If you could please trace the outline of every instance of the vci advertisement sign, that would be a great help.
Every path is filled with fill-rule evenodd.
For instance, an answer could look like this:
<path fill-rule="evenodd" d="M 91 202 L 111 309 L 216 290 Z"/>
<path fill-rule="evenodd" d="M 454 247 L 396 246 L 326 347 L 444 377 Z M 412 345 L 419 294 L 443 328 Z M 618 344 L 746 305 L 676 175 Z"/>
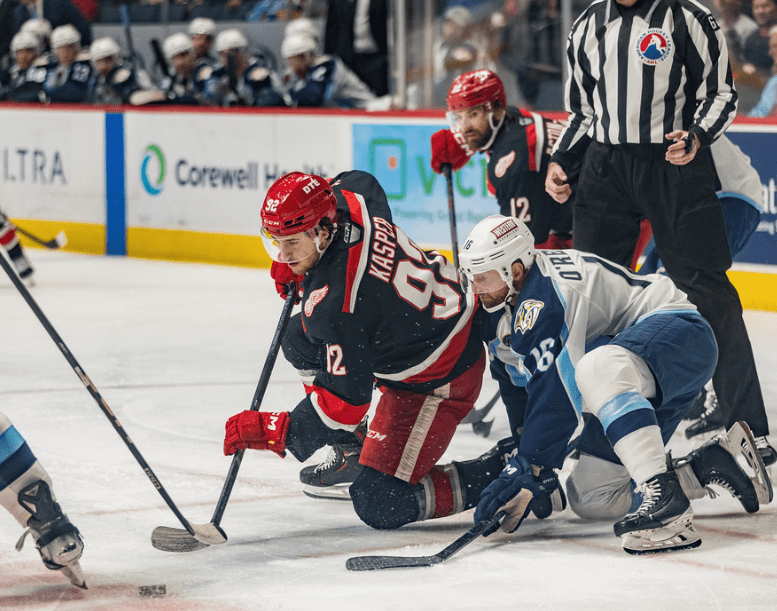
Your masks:
<path fill-rule="evenodd" d="M 763 186 L 763 210 L 758 228 L 741 252 L 735 257 L 735 261 L 760 264 L 777 264 L 777 175 L 777 158 L 774 153 L 777 148 L 777 133 L 772 132 L 762 133 L 755 133 L 743 131 L 744 126 L 735 126 L 726 133 L 732 141 L 736 144 L 750 157 L 752 166 L 759 172 Z"/>
<path fill-rule="evenodd" d="M 328 137 L 307 138 L 303 147 L 294 145 L 297 132 L 303 132 L 305 128 L 281 125 L 277 116 L 268 115 L 225 115 L 202 113 L 182 114 L 126 113 L 127 162 L 127 225 L 131 226 L 252 235 L 258 235 L 260 226 L 260 209 L 268 187 L 286 172 L 301 171 L 330 177 L 344 161 L 332 154 L 332 139 Z"/>
<path fill-rule="evenodd" d="M 402 227 L 410 237 L 421 244 L 451 250 L 451 237 L 448 190 L 445 177 L 434 173 L 431 168 L 430 139 L 433 133 L 446 126 L 442 124 L 417 125 L 377 124 L 355 124 L 353 128 L 353 152 L 354 168 L 373 173 L 386 191 L 395 223 Z M 472 157 L 466 166 L 453 174 L 454 188 L 454 203 L 459 244 L 480 219 L 499 212 L 496 200 L 487 193 L 486 157 L 479 154 Z"/>

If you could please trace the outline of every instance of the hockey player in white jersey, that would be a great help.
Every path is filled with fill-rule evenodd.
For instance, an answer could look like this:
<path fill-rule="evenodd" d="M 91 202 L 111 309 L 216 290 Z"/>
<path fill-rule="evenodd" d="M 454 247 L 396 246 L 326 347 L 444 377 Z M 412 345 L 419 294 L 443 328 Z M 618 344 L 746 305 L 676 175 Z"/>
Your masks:
<path fill-rule="evenodd" d="M 8 417 L 0 412 L 0 503 L 26 529 L 16 545 L 16 550 L 21 550 L 26 536 L 31 533 L 44 565 L 49 569 L 62 571 L 75 586 L 86 589 L 86 585 L 79 562 L 83 549 L 83 545 L 79 531 L 68 519 L 56 501 L 52 488 L 51 478 L 32 452 L 25 440 L 13 425 Z"/>
<path fill-rule="evenodd" d="M 759 503 L 771 501 L 771 486 L 746 424 L 732 427 L 731 438 L 714 440 L 682 461 L 669 461 L 663 447 L 717 363 L 717 346 L 709 325 L 670 279 L 661 275 L 641 276 L 597 256 L 573 250 L 536 251 L 531 231 L 518 219 L 496 215 L 482 220 L 468 236 L 459 255 L 463 280 L 489 313 L 488 332 L 492 374 L 499 380 L 514 435 L 520 431 L 517 454 L 510 459 L 502 473 L 483 491 L 474 517 L 477 522 L 506 509 L 501 529 L 513 532 L 532 508 L 532 499 L 552 492 L 559 484 L 553 469 L 562 468 L 569 442 L 584 411 L 591 414 L 576 445 L 583 454 L 566 485 L 572 509 L 585 517 L 619 517 L 613 528 L 628 553 L 641 553 L 697 547 L 702 541 L 693 527 L 689 496 L 701 496 L 706 485 L 724 480 L 748 511 L 758 511 Z M 752 464 L 747 475 L 736 464 L 733 454 L 743 454 Z M 591 350 L 589 344 L 596 340 L 600 345 Z"/>

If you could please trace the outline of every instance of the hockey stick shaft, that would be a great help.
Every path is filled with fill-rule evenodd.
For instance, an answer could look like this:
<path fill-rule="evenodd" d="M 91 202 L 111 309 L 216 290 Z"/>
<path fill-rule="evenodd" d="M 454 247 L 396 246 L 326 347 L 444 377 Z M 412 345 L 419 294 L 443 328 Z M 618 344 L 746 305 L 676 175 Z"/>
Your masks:
<path fill-rule="evenodd" d="M 481 521 L 441 551 L 436 554 L 429 556 L 361 556 L 350 558 L 346 561 L 346 569 L 353 571 L 380 570 L 391 568 L 411 568 L 425 566 L 431 566 L 443 562 L 458 552 L 481 535 L 495 526 L 505 515 L 505 511 L 500 511 L 492 517 Z"/>
<path fill-rule="evenodd" d="M 57 249 L 63 246 L 67 242 L 62 231 L 54 238 L 50 240 L 44 240 L 38 237 L 15 224 L 13 225 L 18 233 L 39 244 L 49 249 Z"/>
<path fill-rule="evenodd" d="M 452 164 L 446 163 L 443 168 L 445 174 L 447 187 L 448 205 L 450 228 L 453 257 L 453 263 L 457 271 L 459 267 L 458 254 L 458 242 L 454 194 L 452 172 Z"/>
<path fill-rule="evenodd" d="M 284 304 L 280 319 L 271 343 L 269 352 L 264 364 L 257 387 L 252 400 L 250 411 L 259 411 L 281 344 L 282 339 L 285 333 L 297 295 L 296 283 L 292 282 L 288 287 L 288 294 Z M 210 523 L 218 526 L 222 518 L 239 470 L 245 450 L 239 450 L 234 456 L 212 518 Z"/>
<path fill-rule="evenodd" d="M 189 522 L 181 513 L 156 476 L 99 392 L 33 298 L 29 291 L 13 269 L 7 257 L 4 252 L 0 254 L 0 264 L 15 286 L 46 330 L 65 358 L 126 445 L 156 489 L 187 531 L 194 536 L 195 532 Z"/>

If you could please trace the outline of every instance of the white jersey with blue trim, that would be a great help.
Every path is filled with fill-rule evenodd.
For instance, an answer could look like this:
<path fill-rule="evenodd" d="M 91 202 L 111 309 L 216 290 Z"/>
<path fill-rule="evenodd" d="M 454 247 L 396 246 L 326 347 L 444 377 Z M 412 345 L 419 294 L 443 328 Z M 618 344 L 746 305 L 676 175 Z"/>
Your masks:
<path fill-rule="evenodd" d="M 515 306 L 491 317 L 488 331 L 490 356 L 501 361 L 514 386 L 527 386 L 528 394 L 520 451 L 535 463 L 554 467 L 583 410 L 582 400 L 575 379 L 575 367 L 585 353 L 587 344 L 604 336 L 614 336 L 656 312 L 697 310 L 667 276 L 655 275 L 641 276 L 598 256 L 570 249 L 554 251 L 537 251 L 535 261 L 518 296 Z"/>

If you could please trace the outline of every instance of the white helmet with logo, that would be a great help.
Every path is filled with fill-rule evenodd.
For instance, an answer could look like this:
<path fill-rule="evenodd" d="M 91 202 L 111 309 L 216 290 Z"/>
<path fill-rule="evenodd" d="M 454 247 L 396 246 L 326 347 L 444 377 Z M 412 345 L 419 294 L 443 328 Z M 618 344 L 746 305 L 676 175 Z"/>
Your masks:
<path fill-rule="evenodd" d="M 72 24 L 65 24 L 54 29 L 51 35 L 51 44 L 52 50 L 70 44 L 80 45 L 81 36 L 77 29 Z"/>
<path fill-rule="evenodd" d="M 114 56 L 118 58 L 121 53 L 121 48 L 115 40 L 109 37 L 104 37 L 96 40 L 90 46 L 89 51 L 90 59 L 92 62 Z"/>
<path fill-rule="evenodd" d="M 483 274 L 493 270 L 498 272 L 509 288 L 505 302 L 514 294 L 512 264 L 519 260 L 528 272 L 534 262 L 535 250 L 534 237 L 528 227 L 517 218 L 498 215 L 492 215 L 480 221 L 468 235 L 459 254 L 460 271 L 466 278 L 469 290 L 475 274 Z M 489 311 L 494 311 L 503 305 L 492 308 L 485 308 Z"/>
<path fill-rule="evenodd" d="M 40 51 L 40 43 L 38 38 L 32 31 L 20 31 L 13 36 L 10 45 L 10 49 L 13 53 L 25 49 L 32 49 L 37 53 Z"/>
<path fill-rule="evenodd" d="M 318 44 L 316 40 L 311 36 L 307 34 L 294 34 L 286 36 L 282 42 L 281 49 L 281 56 L 285 59 L 301 54 L 313 52 L 317 50 Z"/>
<path fill-rule="evenodd" d="M 202 35 L 213 36 L 216 29 L 216 24 L 214 20 L 206 17 L 197 17 L 190 22 L 187 29 L 189 36 Z"/>
<path fill-rule="evenodd" d="M 166 58 L 169 62 L 174 57 L 184 52 L 194 53 L 194 48 L 190 38 L 184 32 L 178 32 L 166 38 L 163 44 L 163 51 Z"/>
<path fill-rule="evenodd" d="M 221 32 L 217 35 L 214 44 L 215 51 L 218 53 L 233 49 L 248 49 L 248 41 L 239 29 L 229 29 Z"/>

